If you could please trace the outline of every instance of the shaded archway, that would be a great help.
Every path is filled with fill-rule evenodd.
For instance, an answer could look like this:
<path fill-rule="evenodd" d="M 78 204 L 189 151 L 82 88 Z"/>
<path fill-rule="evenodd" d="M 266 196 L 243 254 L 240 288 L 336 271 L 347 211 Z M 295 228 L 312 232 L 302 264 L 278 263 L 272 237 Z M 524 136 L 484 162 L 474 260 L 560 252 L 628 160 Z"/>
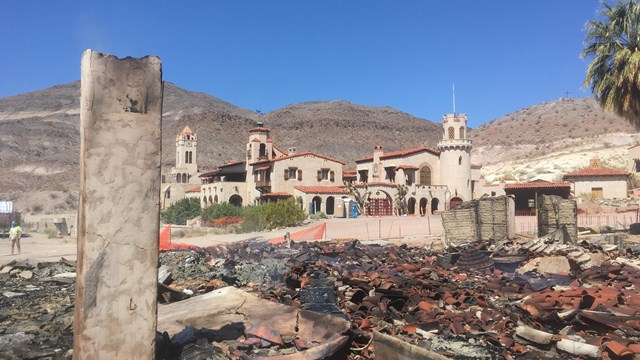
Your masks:
<path fill-rule="evenodd" d="M 419 204 L 419 212 L 421 216 L 429 215 L 428 214 L 427 208 L 428 204 L 428 200 L 424 197 L 420 199 Z"/>
<path fill-rule="evenodd" d="M 213 203 L 217 204 L 218 202 L 218 195 L 215 195 L 213 201 Z"/>
<path fill-rule="evenodd" d="M 182 175 L 182 183 L 187 183 L 187 175 L 188 174 L 184 173 Z"/>
<path fill-rule="evenodd" d="M 450 200 L 450 207 L 448 208 L 452 209 L 459 205 L 463 203 L 463 201 L 462 199 L 458 197 L 455 197 Z"/>
<path fill-rule="evenodd" d="M 309 210 L 311 210 L 310 213 L 315 213 L 321 211 L 321 205 L 322 201 L 320 197 L 319 196 L 315 196 L 312 200 L 312 209 Z"/>
<path fill-rule="evenodd" d="M 229 203 L 235 206 L 237 206 L 241 207 L 242 205 L 242 197 L 236 194 L 233 194 L 229 199 Z"/>
<path fill-rule="evenodd" d="M 179 173 L 177 174 L 176 175 L 176 181 L 177 183 L 181 183 L 181 174 Z"/>
<path fill-rule="evenodd" d="M 431 204 L 431 212 L 432 214 L 436 211 L 438 210 L 439 200 L 438 198 L 433 198 Z"/>
<path fill-rule="evenodd" d="M 204 195 L 203 200 L 204 207 L 207 207 L 208 205 L 207 197 L 205 196 Z"/>
<path fill-rule="evenodd" d="M 334 197 L 330 196 L 329 196 L 326 201 L 326 214 L 329 215 L 334 215 L 335 200 Z"/>
<path fill-rule="evenodd" d="M 209 195 L 208 200 L 210 205 L 212 205 L 214 202 L 213 203 L 211 195 Z"/>
<path fill-rule="evenodd" d="M 414 214 L 417 212 L 415 211 L 416 199 L 412 197 L 408 199 L 408 213 L 410 214 Z"/>

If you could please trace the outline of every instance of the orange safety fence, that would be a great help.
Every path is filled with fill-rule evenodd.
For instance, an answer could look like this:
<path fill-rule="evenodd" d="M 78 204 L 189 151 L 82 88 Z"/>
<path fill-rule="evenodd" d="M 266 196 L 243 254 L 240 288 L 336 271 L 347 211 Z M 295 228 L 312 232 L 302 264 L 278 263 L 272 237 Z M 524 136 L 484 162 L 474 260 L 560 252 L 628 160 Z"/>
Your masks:
<path fill-rule="evenodd" d="M 192 248 L 196 248 L 196 246 L 183 244 L 171 244 L 171 225 L 169 224 L 160 232 L 159 239 L 159 251 L 172 250 L 180 250 Z"/>
<path fill-rule="evenodd" d="M 291 240 L 298 241 L 320 240 L 324 238 L 324 235 L 326 231 L 326 222 L 321 224 L 320 224 L 309 227 L 292 233 L 290 235 Z M 274 244 L 279 244 L 285 242 L 284 236 L 269 239 L 269 243 Z"/>

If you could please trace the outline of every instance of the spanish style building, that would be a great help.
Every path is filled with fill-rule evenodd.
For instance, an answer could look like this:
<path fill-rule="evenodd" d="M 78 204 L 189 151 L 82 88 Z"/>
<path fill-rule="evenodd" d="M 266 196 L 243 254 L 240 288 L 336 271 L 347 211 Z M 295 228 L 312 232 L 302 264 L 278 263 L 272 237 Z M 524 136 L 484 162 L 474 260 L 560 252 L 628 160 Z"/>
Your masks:
<path fill-rule="evenodd" d="M 567 181 L 571 183 L 573 196 L 578 197 L 585 195 L 592 199 L 611 199 L 615 198 L 620 199 L 626 198 L 628 195 L 629 172 L 614 169 L 604 168 L 598 158 L 594 158 L 590 160 L 589 167 L 568 173 L 563 176 L 563 180 Z"/>
<path fill-rule="evenodd" d="M 399 185 L 407 186 L 407 201 L 409 215 L 426 215 L 445 210 L 456 205 L 482 194 L 481 189 L 475 189 L 480 179 L 481 166 L 472 164 L 470 160 L 472 143 L 467 137 L 467 117 L 463 114 L 448 114 L 443 117 L 443 137 L 435 150 L 427 146 L 385 153 L 381 146 L 375 146 L 373 156 L 356 160 L 356 171 L 343 171 L 345 162 L 328 156 L 307 151 L 299 152 L 294 148 L 289 148 L 285 151 L 274 144 L 269 130 L 260 123 L 249 131 L 244 159 L 229 162 L 213 170 L 200 174 L 196 162 L 196 135 L 187 127 L 176 137 L 176 165 L 169 174 L 163 175 L 164 190 L 163 201 L 165 205 L 174 201 L 174 197 L 199 196 L 202 208 L 218 203 L 226 202 L 239 206 L 258 204 L 294 197 L 308 213 L 322 212 L 334 217 L 345 217 L 351 199 L 342 181 L 353 182 L 360 190 L 366 186 L 370 196 L 366 214 L 377 216 L 392 215 L 397 212 L 394 205 Z"/>
<path fill-rule="evenodd" d="M 357 180 L 360 187 L 366 183 L 371 194 L 368 215 L 392 215 L 394 211 L 394 201 L 398 193 L 398 185 L 405 185 L 408 190 L 406 198 L 409 215 L 425 215 L 448 209 L 461 203 L 472 199 L 476 184 L 480 179 L 481 166 L 470 162 L 472 141 L 467 138 L 467 118 L 465 114 L 448 114 L 443 117 L 443 138 L 437 145 L 437 150 L 425 146 L 421 147 L 385 153 L 380 145 L 374 148 L 373 156 L 356 160 L 357 168 Z"/>
<path fill-rule="evenodd" d="M 300 199 L 303 209 L 311 213 L 321 211 L 333 216 L 343 205 L 342 196 L 347 197 L 343 186 L 342 168 L 346 163 L 321 154 L 310 152 L 297 152 L 294 147 L 285 151 L 276 146 L 270 137 L 270 131 L 259 122 L 256 127 L 249 130 L 249 137 L 246 147 L 245 160 L 233 161 L 219 167 L 214 171 L 203 173 L 200 194 L 202 208 L 220 202 L 226 202 L 240 206 L 250 205 L 294 197 Z"/>

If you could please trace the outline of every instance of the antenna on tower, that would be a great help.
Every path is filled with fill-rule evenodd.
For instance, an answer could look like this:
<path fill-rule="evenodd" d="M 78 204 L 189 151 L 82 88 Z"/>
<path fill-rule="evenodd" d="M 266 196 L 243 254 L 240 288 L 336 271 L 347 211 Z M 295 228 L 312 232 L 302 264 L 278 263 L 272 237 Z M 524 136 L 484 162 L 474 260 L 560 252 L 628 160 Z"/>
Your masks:
<path fill-rule="evenodd" d="M 454 117 L 456 113 L 456 109 L 455 94 L 455 85 L 456 84 L 452 83 L 452 87 L 453 103 L 453 111 Z"/>

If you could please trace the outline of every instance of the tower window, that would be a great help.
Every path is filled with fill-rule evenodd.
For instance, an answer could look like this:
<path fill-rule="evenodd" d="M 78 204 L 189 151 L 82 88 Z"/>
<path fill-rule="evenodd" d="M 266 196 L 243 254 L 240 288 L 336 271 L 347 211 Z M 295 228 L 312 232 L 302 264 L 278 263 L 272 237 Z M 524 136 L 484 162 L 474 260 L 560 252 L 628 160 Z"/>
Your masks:
<path fill-rule="evenodd" d="M 459 136 L 462 140 L 463 139 L 465 138 L 465 128 L 463 127 L 462 126 L 459 130 Z"/>
<path fill-rule="evenodd" d="M 462 157 L 460 156 L 458 160 L 459 165 L 462 165 Z"/>
<path fill-rule="evenodd" d="M 449 127 L 448 130 L 448 138 L 450 139 L 454 139 L 455 137 L 455 129 L 453 127 Z"/>

